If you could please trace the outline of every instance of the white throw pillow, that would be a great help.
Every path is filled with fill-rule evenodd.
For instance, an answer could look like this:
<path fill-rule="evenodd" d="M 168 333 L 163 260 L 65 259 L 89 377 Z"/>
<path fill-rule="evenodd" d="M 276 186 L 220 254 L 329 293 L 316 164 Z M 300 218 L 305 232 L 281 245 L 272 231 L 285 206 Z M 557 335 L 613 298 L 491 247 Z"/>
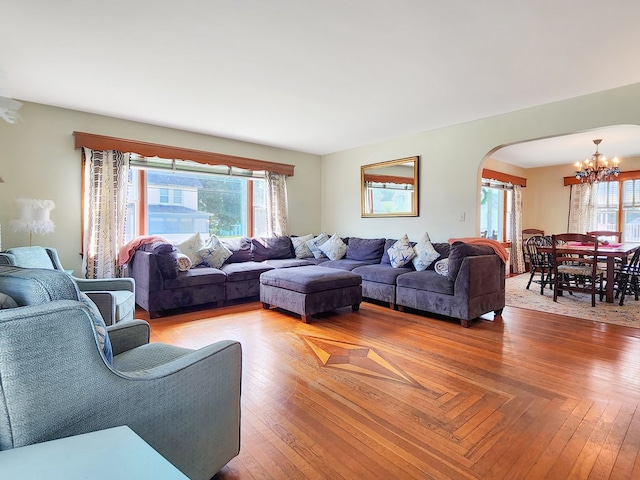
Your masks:
<path fill-rule="evenodd" d="M 203 262 L 198 253 L 198 252 L 204 245 L 199 232 L 197 232 L 190 237 L 179 244 L 175 245 L 179 252 L 185 255 L 189 258 L 191 262 L 191 266 L 196 266 Z"/>
<path fill-rule="evenodd" d="M 415 245 L 414 249 L 416 254 L 412 261 L 417 272 L 418 271 L 423 271 L 427 269 L 440 255 L 435 249 L 432 244 L 428 233 L 425 233 L 421 240 Z"/>
<path fill-rule="evenodd" d="M 202 248 L 198 250 L 198 254 L 202 261 L 204 263 L 210 267 L 216 268 L 220 268 L 223 264 L 233 253 L 214 235 L 211 235 L 207 243 Z"/>
<path fill-rule="evenodd" d="M 415 256 L 415 252 L 409 241 L 407 234 L 404 234 L 392 247 L 387 250 L 392 267 L 397 268 L 404 266 Z"/>
<path fill-rule="evenodd" d="M 319 248 L 330 260 L 338 260 L 344 257 L 347 251 L 347 246 L 337 234 L 334 234 L 330 239 L 320 245 Z"/>
<path fill-rule="evenodd" d="M 177 269 L 180 271 L 186 271 L 190 269 L 192 265 L 192 263 L 190 259 L 186 254 L 178 253 L 176 255 L 176 259 Z"/>
<path fill-rule="evenodd" d="M 313 234 L 308 234 L 308 235 L 296 237 L 291 237 L 291 241 L 293 245 L 295 252 L 295 256 L 299 259 L 308 258 L 312 258 L 313 254 L 306 242 L 313 239 Z"/>
<path fill-rule="evenodd" d="M 449 265 L 449 261 L 448 257 L 443 259 L 439 260 L 435 263 L 434 268 L 435 272 L 439 274 L 446 277 L 448 276 Z"/>
<path fill-rule="evenodd" d="M 329 236 L 324 232 L 312 239 L 307 241 L 306 243 L 308 247 L 311 251 L 313 255 L 316 259 L 326 258 L 326 255 L 321 251 L 319 247 L 325 242 L 329 240 Z"/>

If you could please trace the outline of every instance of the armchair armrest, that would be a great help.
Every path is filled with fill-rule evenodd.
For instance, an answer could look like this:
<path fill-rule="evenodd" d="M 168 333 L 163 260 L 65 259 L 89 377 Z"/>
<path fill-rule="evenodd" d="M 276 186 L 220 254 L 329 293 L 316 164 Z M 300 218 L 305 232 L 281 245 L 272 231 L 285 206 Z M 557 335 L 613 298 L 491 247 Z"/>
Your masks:
<path fill-rule="evenodd" d="M 146 321 L 140 320 L 124 321 L 114 325 L 108 326 L 107 330 L 111 344 L 114 356 L 142 345 L 149 343 L 150 337 L 150 326 Z"/>
<path fill-rule="evenodd" d="M 131 292 L 135 292 L 135 282 L 133 278 L 118 278 L 96 279 L 86 279 L 75 277 L 73 277 L 81 291 L 85 292 L 96 291 L 103 291 L 126 290 Z"/>

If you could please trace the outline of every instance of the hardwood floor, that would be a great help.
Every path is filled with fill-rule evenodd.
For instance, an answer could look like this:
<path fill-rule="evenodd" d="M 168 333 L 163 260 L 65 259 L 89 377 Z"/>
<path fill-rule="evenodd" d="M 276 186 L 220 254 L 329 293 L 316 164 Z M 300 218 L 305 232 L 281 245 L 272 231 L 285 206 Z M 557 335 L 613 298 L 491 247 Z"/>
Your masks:
<path fill-rule="evenodd" d="M 640 330 L 508 307 L 497 321 L 479 320 L 466 330 L 455 322 L 395 311 L 366 302 L 357 313 L 346 307 L 303 324 L 297 316 L 278 310 L 263 310 L 258 301 L 245 304 L 151 320 L 152 339 L 194 349 L 221 339 L 237 339 L 243 346 L 241 453 L 216 476 L 217 480 L 244 479 L 622 479 L 640 478 Z"/>

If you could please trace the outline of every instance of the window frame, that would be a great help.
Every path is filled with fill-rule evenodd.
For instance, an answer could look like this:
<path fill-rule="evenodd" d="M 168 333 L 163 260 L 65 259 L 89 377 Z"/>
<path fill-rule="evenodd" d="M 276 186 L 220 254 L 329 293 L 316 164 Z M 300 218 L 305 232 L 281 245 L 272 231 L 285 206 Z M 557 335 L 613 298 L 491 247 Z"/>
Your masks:
<path fill-rule="evenodd" d="M 622 173 L 614 180 L 607 182 L 601 182 L 604 183 L 618 183 L 618 202 L 616 216 L 616 224 L 613 230 L 622 232 L 622 241 L 635 242 L 632 240 L 626 240 L 625 218 L 624 189 L 624 181 L 640 181 L 640 171 L 633 171 L 631 172 L 626 172 Z M 596 200 L 596 213 L 599 213 L 600 208 L 598 203 Z M 596 197 L 597 199 L 597 192 Z"/>

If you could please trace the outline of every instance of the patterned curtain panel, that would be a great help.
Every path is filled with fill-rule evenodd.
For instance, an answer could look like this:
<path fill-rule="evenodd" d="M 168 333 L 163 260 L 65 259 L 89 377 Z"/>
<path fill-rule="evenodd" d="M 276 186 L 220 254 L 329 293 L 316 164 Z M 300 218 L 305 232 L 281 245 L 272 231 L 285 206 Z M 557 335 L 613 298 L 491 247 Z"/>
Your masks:
<path fill-rule="evenodd" d="M 521 273 L 525 272 L 525 264 L 523 251 L 522 234 L 522 187 L 519 185 L 514 185 L 513 190 L 513 210 L 511 218 L 511 233 L 512 231 L 511 247 L 510 262 L 513 273 Z"/>
<path fill-rule="evenodd" d="M 580 233 L 584 234 L 588 231 L 595 229 L 597 212 L 595 207 L 596 203 L 596 195 L 597 189 L 593 188 L 591 184 L 576 184 L 571 186 L 569 215 L 568 224 L 568 232 L 573 233 Z"/>
<path fill-rule="evenodd" d="M 122 276 L 122 272 L 117 260 L 119 250 L 123 246 L 127 203 L 129 163 L 130 154 L 117 151 L 97 151 L 84 148 L 85 163 L 84 217 L 83 258 L 82 271 L 86 278 L 113 278 Z"/>
<path fill-rule="evenodd" d="M 286 182 L 286 176 L 276 173 L 270 172 L 266 172 L 266 176 L 267 196 L 266 200 L 267 214 L 267 230 L 268 236 L 283 236 L 288 235 L 289 230 L 288 221 L 288 208 Z"/>

